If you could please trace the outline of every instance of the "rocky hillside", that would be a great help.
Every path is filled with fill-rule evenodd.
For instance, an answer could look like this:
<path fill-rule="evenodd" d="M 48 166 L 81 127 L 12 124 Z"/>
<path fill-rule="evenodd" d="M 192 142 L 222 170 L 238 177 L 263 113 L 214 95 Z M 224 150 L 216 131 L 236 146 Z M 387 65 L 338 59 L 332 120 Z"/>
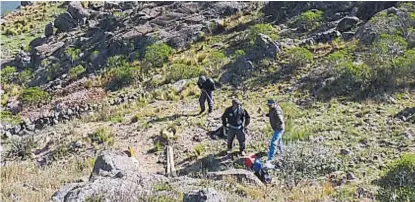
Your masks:
<path fill-rule="evenodd" d="M 410 2 L 131 2 L 24 2 L 20 9 L 1 18 L 1 154 L 1 201 L 415 201 L 415 104 L 415 4 Z M 272 133 L 267 117 L 266 99 L 274 98 L 281 104 L 286 122 L 286 130 L 283 137 L 285 148 L 275 161 L 277 169 L 271 171 L 273 182 L 266 186 L 244 166 L 244 157 L 237 154 L 226 155 L 226 141 L 216 136 L 216 131 L 221 125 L 220 118 L 232 97 L 238 97 L 252 118 L 247 137 L 247 151 L 261 156 L 267 149 Z M 207 75 L 215 80 L 219 88 L 215 93 L 215 108 L 213 113 L 199 115 L 197 79 L 198 75 Z M 174 159 L 176 171 L 168 173 L 167 160 Z M 172 149 L 174 154 L 168 158 L 168 151 Z"/>

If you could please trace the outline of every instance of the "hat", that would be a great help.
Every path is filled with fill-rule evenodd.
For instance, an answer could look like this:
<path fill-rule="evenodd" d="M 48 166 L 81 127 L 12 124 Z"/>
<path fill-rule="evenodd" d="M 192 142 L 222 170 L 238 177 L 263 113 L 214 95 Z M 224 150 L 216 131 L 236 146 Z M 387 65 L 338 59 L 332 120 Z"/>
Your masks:
<path fill-rule="evenodd" d="M 206 82 L 207 78 L 204 76 L 200 76 L 199 79 L 199 83 L 203 83 Z"/>
<path fill-rule="evenodd" d="M 267 105 L 271 105 L 275 104 L 275 101 L 273 99 L 270 99 L 267 101 Z"/>
<path fill-rule="evenodd" d="M 236 98 L 235 97 L 232 101 L 232 103 L 240 105 L 240 101 Z"/>

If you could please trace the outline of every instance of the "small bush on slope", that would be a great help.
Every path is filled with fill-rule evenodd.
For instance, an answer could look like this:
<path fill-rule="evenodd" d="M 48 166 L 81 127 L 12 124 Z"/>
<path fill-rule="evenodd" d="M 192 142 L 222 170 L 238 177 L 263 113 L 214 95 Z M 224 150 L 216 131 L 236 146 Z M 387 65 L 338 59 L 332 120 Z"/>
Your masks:
<path fill-rule="evenodd" d="M 378 182 L 381 188 L 378 192 L 377 196 L 378 200 L 383 201 L 415 201 L 415 154 L 402 154 L 401 158 L 390 164 Z"/>

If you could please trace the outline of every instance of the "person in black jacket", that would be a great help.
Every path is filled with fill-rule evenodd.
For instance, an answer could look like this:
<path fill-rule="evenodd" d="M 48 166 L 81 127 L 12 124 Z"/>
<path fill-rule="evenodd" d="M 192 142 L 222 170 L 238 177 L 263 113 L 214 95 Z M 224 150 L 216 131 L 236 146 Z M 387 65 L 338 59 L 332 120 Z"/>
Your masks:
<path fill-rule="evenodd" d="M 201 110 L 200 113 L 201 115 L 205 110 L 205 103 L 207 99 L 209 110 L 208 108 L 208 113 L 211 113 L 213 110 L 213 92 L 216 88 L 213 79 L 209 78 L 207 78 L 204 76 L 200 76 L 197 84 L 198 86 L 201 90 L 202 91 L 199 100 Z"/>
<path fill-rule="evenodd" d="M 247 111 L 242 108 L 241 105 L 240 101 L 237 99 L 233 99 L 232 102 L 232 106 L 227 108 L 222 116 L 222 119 L 223 127 L 228 128 L 229 128 L 227 136 L 227 153 L 231 153 L 232 149 L 233 141 L 235 137 L 236 136 L 238 140 L 240 148 L 239 147 L 241 155 L 245 155 L 245 132 L 244 132 L 247 126 L 249 125 L 250 121 L 250 116 Z"/>

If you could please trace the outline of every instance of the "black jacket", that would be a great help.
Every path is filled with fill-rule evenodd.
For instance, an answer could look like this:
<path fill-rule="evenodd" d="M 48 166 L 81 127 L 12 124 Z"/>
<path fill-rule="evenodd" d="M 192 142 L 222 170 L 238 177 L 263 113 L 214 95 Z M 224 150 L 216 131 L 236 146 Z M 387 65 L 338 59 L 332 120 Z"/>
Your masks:
<path fill-rule="evenodd" d="M 208 78 L 207 79 L 204 83 L 200 83 L 198 82 L 197 84 L 200 89 L 203 89 L 207 91 L 214 91 L 216 88 L 215 84 L 213 80 L 214 79 Z"/>
<path fill-rule="evenodd" d="M 250 116 L 247 111 L 242 108 L 242 107 L 234 111 L 232 108 L 233 107 L 228 107 L 222 116 L 222 120 L 223 126 L 226 126 L 228 123 L 233 126 L 237 126 L 235 127 L 241 126 L 245 127 L 249 125 L 250 121 Z"/>

